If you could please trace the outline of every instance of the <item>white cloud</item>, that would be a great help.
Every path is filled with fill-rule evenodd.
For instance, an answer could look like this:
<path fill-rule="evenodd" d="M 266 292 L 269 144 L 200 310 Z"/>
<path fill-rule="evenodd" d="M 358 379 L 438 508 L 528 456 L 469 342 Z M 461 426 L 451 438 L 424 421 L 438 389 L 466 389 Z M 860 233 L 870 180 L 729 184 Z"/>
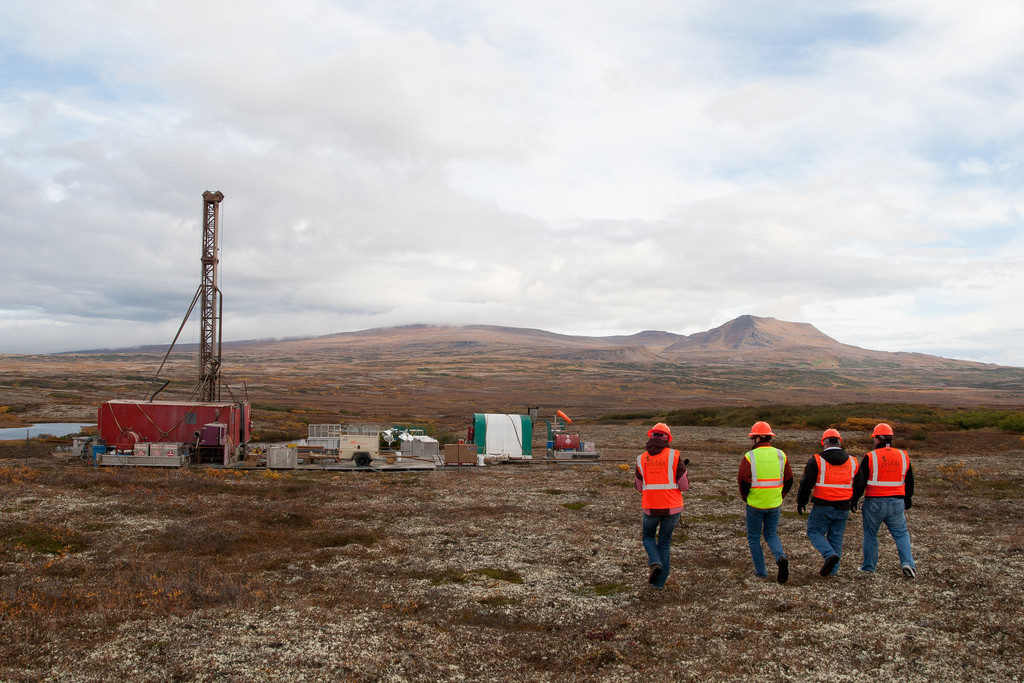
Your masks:
<path fill-rule="evenodd" d="M 0 282 L 0 352 L 49 351 L 170 341 L 198 283 L 202 191 L 224 191 L 222 272 L 227 338 L 283 337 L 416 322 L 504 324 L 601 335 L 653 329 L 698 332 L 744 312 L 810 322 L 841 341 L 888 350 L 918 350 L 1022 365 L 1015 314 L 1023 259 L 1020 143 L 1024 106 L 1024 54 L 1018 42 L 1024 11 L 1013 2 L 936 3 L 913 0 L 823 3 L 599 1 L 582 10 L 578 3 L 529 1 L 506 7 L 476 0 L 361 3 L 318 0 L 150 4 L 56 2 L 0 6 L 0 230 L 6 263 Z"/>

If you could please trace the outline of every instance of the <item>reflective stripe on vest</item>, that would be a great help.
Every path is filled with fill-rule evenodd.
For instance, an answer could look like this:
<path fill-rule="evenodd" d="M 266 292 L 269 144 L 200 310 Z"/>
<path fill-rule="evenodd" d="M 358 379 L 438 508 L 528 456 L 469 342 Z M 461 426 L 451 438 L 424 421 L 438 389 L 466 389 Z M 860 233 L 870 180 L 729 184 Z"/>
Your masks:
<path fill-rule="evenodd" d="M 780 488 L 783 486 L 784 460 L 784 453 L 778 449 L 774 449 L 778 457 L 779 467 L 778 478 L 772 479 L 759 479 L 757 473 L 756 457 L 753 451 L 747 453 L 748 459 L 751 465 L 751 488 Z"/>
<path fill-rule="evenodd" d="M 646 509 L 669 509 L 683 506 L 682 496 L 678 484 L 673 478 L 679 458 L 679 452 L 673 449 L 666 449 L 655 455 L 644 453 L 637 457 L 637 468 L 643 481 L 642 486 L 642 507 Z M 654 466 L 660 464 L 657 460 L 662 460 L 666 450 L 665 467 Z M 644 464 L 645 459 L 649 461 L 652 466 L 645 469 Z"/>
<path fill-rule="evenodd" d="M 834 465 L 818 454 L 814 454 L 817 462 L 819 475 L 812 492 L 812 496 L 824 500 L 834 500 L 838 501 L 851 499 L 852 495 L 853 481 L 858 468 L 857 461 L 849 455 L 847 461 L 841 465 Z"/>
<path fill-rule="evenodd" d="M 786 457 L 783 451 L 769 446 L 764 446 L 745 453 L 745 457 L 749 461 L 751 470 L 751 488 L 747 496 L 747 504 L 758 509 L 771 509 L 782 505 L 782 494 Z M 761 456 L 769 458 L 761 462 L 761 475 L 758 474 L 758 451 L 762 451 Z M 778 473 L 774 471 L 775 463 L 775 457 L 777 457 Z M 774 450 L 774 456 L 768 452 Z"/>
<path fill-rule="evenodd" d="M 672 477 L 678 457 L 678 452 L 670 448 L 668 461 L 667 478 L 671 483 L 651 484 L 647 482 L 649 478 L 643 467 L 643 454 L 637 457 L 637 466 L 643 480 L 643 490 L 658 490 L 678 488 L 678 484 L 672 481 Z"/>
<path fill-rule="evenodd" d="M 874 450 L 868 453 L 868 479 L 865 491 L 865 496 L 901 496 L 905 494 L 904 486 L 906 474 L 909 469 L 909 457 L 907 452 L 890 447 Z M 899 454 L 898 462 L 893 454 Z"/>

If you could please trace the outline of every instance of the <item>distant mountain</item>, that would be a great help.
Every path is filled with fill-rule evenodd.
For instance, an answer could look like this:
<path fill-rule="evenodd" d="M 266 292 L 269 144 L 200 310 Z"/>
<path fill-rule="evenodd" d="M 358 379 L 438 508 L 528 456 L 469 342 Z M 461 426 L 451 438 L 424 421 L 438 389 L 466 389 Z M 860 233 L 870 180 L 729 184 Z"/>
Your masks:
<path fill-rule="evenodd" d="M 684 335 L 661 331 L 647 330 L 632 335 L 600 337 L 600 339 L 614 344 L 627 345 L 636 345 L 648 347 L 656 347 L 667 348 L 688 338 Z"/>
<path fill-rule="evenodd" d="M 919 353 L 875 351 L 839 342 L 807 323 L 782 321 L 774 318 L 743 315 L 716 328 L 688 335 L 652 330 L 632 334 L 596 337 L 561 334 L 538 329 L 483 325 L 454 326 L 421 324 L 338 333 L 313 337 L 247 340 L 224 342 L 225 353 L 232 349 L 255 352 L 341 354 L 360 352 L 374 355 L 400 353 L 408 355 L 460 355 L 559 359 L 573 361 L 600 360 L 636 363 L 653 362 L 713 362 L 718 364 L 739 365 L 769 361 L 820 368 L 868 365 L 914 368 L 939 367 L 999 367 L 994 365 L 950 359 Z M 165 352 L 166 346 L 155 345 L 128 349 L 109 349 L 79 352 L 104 354 L 129 352 L 142 353 Z M 195 351 L 196 344 L 177 345 L 178 352 Z"/>
<path fill-rule="evenodd" d="M 320 377 L 330 377 L 341 386 L 347 381 L 357 388 L 351 399 L 357 407 L 369 381 L 382 387 L 390 383 L 397 395 L 408 396 L 417 391 L 418 400 L 447 402 L 468 391 L 492 401 L 554 403 L 592 411 L 660 404 L 687 405 L 715 402 L 869 401 L 900 400 L 989 404 L 1024 401 L 1024 370 L 914 353 L 895 353 L 865 349 L 836 341 L 809 324 L 745 315 L 713 329 L 688 335 L 649 330 L 630 335 L 596 337 L 558 334 L 542 330 L 480 325 L 464 326 L 420 325 L 377 329 L 298 340 L 260 342 L 225 350 L 225 365 L 241 358 L 248 368 L 286 362 L 293 379 L 307 374 L 313 387 Z"/>
<path fill-rule="evenodd" d="M 780 321 L 773 318 L 762 318 L 749 315 L 743 315 L 714 329 L 684 337 L 665 349 L 669 352 L 693 350 L 726 350 L 730 351 L 808 347 L 821 347 L 838 348 L 844 346 L 830 337 L 822 333 L 810 324 Z"/>
<path fill-rule="evenodd" d="M 256 340 L 225 343 L 225 348 L 279 348 L 282 353 L 312 351 L 345 353 L 361 348 L 373 355 L 393 353 L 459 356 L 463 355 L 504 357 L 640 363 L 667 362 L 700 362 L 733 365 L 770 362 L 821 369 L 858 366 L 922 368 L 933 367 L 997 367 L 992 365 L 943 358 L 926 354 L 876 351 L 842 343 L 821 332 L 811 324 L 778 320 L 774 318 L 743 315 L 711 330 L 685 335 L 647 329 L 637 334 L 595 337 L 560 334 L 538 329 L 482 325 L 456 326 L 413 325 L 283 340 Z"/>
<path fill-rule="evenodd" d="M 478 411 L 501 412 L 531 405 L 571 407 L 575 414 L 596 415 L 702 405 L 810 402 L 906 402 L 961 405 L 1024 405 L 1024 369 L 941 358 L 925 354 L 876 351 L 841 343 L 808 324 L 744 315 L 713 329 L 688 335 L 646 329 L 636 334 L 598 337 L 560 334 L 543 330 L 481 325 L 461 326 L 414 325 L 291 339 L 224 342 L 223 365 L 228 384 L 263 404 L 277 406 L 300 405 L 318 414 L 391 415 L 398 409 L 417 416 L 458 416 Z M 79 372 L 73 387 L 97 387 L 137 383 L 133 390 L 144 395 L 167 347 L 63 354 L 53 362 L 65 364 L 59 372 Z M 194 386 L 193 348 L 179 347 L 161 376 L 174 376 L 182 394 Z"/>

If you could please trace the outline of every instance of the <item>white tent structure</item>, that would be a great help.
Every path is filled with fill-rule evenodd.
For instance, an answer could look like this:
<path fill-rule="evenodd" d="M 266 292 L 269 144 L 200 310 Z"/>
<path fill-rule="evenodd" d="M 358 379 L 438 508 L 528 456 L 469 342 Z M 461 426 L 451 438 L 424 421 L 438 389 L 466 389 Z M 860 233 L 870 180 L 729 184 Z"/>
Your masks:
<path fill-rule="evenodd" d="M 474 414 L 473 427 L 473 441 L 477 446 L 477 452 L 482 455 L 532 459 L 532 421 L 529 415 L 509 414 L 478 414 Z"/>

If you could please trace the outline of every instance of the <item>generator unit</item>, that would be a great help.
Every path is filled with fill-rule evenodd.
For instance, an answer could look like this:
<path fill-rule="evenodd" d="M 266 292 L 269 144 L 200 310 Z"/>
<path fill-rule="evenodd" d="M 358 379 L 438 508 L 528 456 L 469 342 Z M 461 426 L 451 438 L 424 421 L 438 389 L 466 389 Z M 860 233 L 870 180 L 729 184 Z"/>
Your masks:
<path fill-rule="evenodd" d="M 572 419 L 561 410 L 557 410 L 551 422 L 546 420 L 548 432 L 546 458 L 566 458 L 571 459 L 580 458 L 595 459 L 600 457 L 593 442 L 583 442 L 578 431 L 570 430 L 568 425 L 572 423 Z"/>

